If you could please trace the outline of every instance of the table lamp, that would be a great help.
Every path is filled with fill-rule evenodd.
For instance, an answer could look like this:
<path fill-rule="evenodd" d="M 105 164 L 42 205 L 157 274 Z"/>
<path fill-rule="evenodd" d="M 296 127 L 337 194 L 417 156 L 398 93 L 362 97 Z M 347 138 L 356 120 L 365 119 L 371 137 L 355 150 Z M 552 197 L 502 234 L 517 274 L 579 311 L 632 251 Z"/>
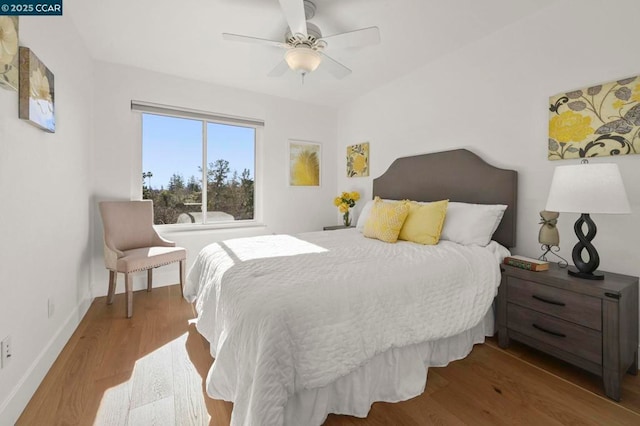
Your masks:
<path fill-rule="evenodd" d="M 572 258 L 576 269 L 571 268 L 567 271 L 570 275 L 586 279 L 597 280 L 603 279 L 604 275 L 596 272 L 600 262 L 598 253 L 591 242 L 596 235 L 597 228 L 589 214 L 626 214 L 631 213 L 630 207 L 618 166 L 612 163 L 590 164 L 584 159 L 582 164 L 576 165 L 559 166 L 555 169 L 546 206 L 546 210 L 561 212 L 581 213 L 574 226 L 574 230 L 579 241 L 574 247 L 572 253 Z M 584 260 L 582 256 L 585 249 L 588 255 L 588 260 Z M 584 233 L 584 224 L 588 232 Z"/>

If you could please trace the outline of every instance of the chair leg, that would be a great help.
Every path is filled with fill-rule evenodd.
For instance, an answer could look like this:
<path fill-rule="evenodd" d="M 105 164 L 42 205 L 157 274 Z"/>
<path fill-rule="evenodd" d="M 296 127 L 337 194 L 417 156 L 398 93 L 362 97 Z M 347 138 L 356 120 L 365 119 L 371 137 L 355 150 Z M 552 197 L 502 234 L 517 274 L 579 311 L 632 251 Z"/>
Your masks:
<path fill-rule="evenodd" d="M 133 309 L 133 300 L 132 281 L 132 277 L 130 273 L 125 273 L 125 277 L 126 299 L 126 304 L 127 318 L 131 318 Z"/>
<path fill-rule="evenodd" d="M 180 276 L 180 280 L 181 294 L 183 298 L 184 296 L 183 289 L 185 281 L 185 272 L 186 260 L 182 260 L 179 262 Z"/>
<path fill-rule="evenodd" d="M 109 305 L 113 303 L 113 301 L 115 290 L 117 279 L 117 272 L 115 271 L 109 270 L 109 283 L 107 300 L 107 304 Z"/>
<path fill-rule="evenodd" d="M 149 293 L 152 289 L 152 278 L 153 272 L 152 274 L 153 268 L 151 268 L 147 270 L 147 290 Z"/>

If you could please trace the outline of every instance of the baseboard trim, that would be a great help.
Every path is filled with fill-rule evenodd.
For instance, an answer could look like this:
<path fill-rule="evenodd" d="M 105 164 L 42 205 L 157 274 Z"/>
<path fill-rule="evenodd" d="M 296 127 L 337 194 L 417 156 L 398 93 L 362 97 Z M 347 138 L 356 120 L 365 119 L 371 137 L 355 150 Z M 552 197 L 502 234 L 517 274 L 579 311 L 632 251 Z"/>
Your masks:
<path fill-rule="evenodd" d="M 50 340 L 15 386 L 5 401 L 0 404 L 0 426 L 10 425 L 14 425 L 28 403 L 75 330 L 91 305 L 93 299 L 87 298 L 80 302 L 70 314 L 67 319 Z"/>

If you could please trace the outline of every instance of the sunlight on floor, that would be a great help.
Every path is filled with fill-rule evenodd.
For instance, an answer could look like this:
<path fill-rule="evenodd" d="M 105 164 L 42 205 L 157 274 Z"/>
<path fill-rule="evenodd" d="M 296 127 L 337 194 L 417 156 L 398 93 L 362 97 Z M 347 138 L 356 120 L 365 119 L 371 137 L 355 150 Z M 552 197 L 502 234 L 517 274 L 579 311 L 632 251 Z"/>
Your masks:
<path fill-rule="evenodd" d="M 202 378 L 189 358 L 186 345 L 188 333 L 186 333 L 137 360 L 129 380 L 109 389 L 104 394 L 94 424 L 107 426 L 118 425 L 172 425 L 183 424 L 187 418 L 189 425 L 209 425 L 210 417 L 207 411 L 202 389 Z M 175 419 L 182 419 L 178 423 Z"/>

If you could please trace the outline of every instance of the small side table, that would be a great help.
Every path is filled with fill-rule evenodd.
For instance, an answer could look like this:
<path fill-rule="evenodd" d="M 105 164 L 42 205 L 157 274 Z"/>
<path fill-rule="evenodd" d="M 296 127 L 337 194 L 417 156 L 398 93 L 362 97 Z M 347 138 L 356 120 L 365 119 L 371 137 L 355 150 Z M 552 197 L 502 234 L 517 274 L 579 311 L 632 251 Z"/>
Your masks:
<path fill-rule="evenodd" d="M 567 271 L 552 263 L 548 271 L 534 272 L 502 264 L 502 279 L 498 294 L 497 322 L 499 346 L 507 349 L 511 338 L 591 372 L 603 378 L 605 394 L 613 400 L 620 401 L 621 380 L 625 373 L 638 375 L 638 277 L 606 272 L 604 280 L 587 280 L 570 276 Z"/>
<path fill-rule="evenodd" d="M 323 227 L 323 231 L 338 230 L 343 229 L 354 228 L 354 226 L 350 226 L 348 227 L 344 225 L 336 225 L 334 226 L 325 226 Z"/>

